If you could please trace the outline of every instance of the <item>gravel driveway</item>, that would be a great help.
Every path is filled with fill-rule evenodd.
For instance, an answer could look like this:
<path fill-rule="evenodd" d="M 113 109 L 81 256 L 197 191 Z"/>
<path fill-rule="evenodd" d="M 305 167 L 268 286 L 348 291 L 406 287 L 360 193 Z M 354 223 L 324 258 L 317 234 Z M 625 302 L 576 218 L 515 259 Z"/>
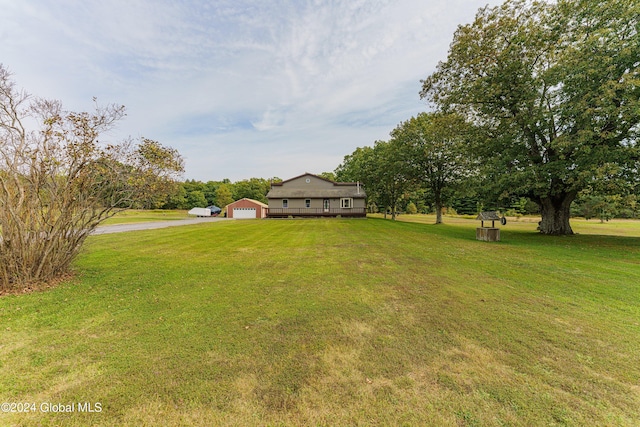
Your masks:
<path fill-rule="evenodd" d="M 208 222 L 212 222 L 230 220 L 230 218 L 216 217 L 206 218 L 192 218 L 181 220 L 174 220 L 150 222 L 132 223 L 100 226 L 95 229 L 92 234 L 97 235 L 142 230 L 146 230 L 170 227 L 188 225 Z"/>

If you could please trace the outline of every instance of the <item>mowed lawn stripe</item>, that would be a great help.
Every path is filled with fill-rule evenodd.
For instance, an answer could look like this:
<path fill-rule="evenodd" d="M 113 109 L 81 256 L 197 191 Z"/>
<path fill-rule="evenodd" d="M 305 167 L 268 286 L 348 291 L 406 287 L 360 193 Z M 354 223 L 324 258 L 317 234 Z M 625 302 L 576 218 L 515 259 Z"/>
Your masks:
<path fill-rule="evenodd" d="M 583 234 L 569 238 L 546 237 L 516 225 L 503 231 L 503 241 L 492 245 L 475 240 L 475 224 L 469 221 L 443 225 L 371 220 L 294 220 L 234 221 L 92 237 L 75 265 L 76 279 L 45 292 L 0 298 L 2 341 L 0 348 L 0 393 L 3 401 L 101 402 L 102 413 L 56 413 L 0 414 L 0 424 L 41 425 L 406 425 L 632 425 L 640 423 L 640 341 L 639 236 L 603 236 Z"/>

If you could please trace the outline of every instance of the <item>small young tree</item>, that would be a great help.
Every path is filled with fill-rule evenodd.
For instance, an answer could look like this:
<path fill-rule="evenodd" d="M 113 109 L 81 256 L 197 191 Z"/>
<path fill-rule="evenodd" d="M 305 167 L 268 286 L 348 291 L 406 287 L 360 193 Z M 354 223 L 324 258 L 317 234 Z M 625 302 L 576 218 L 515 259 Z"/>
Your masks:
<path fill-rule="evenodd" d="M 376 163 L 374 157 L 374 147 L 366 146 L 364 147 L 359 147 L 351 154 L 344 156 L 343 161 L 334 171 L 335 180 L 343 182 L 360 182 L 366 188 L 367 198 L 367 205 L 372 213 L 384 210 L 384 205 L 379 196 L 378 179 L 375 172 L 376 168 Z"/>
<path fill-rule="evenodd" d="M 386 211 L 390 211 L 393 220 L 395 221 L 401 198 L 414 187 L 407 168 L 408 165 L 405 152 L 403 152 L 401 145 L 396 139 L 392 138 L 388 141 L 376 141 L 373 150 L 374 166 L 373 171 L 380 202 L 386 207 L 385 216 L 386 218 Z"/>
<path fill-rule="evenodd" d="M 232 195 L 231 184 L 221 184 L 216 191 L 216 204 L 218 207 L 223 208 L 234 201 Z"/>
<path fill-rule="evenodd" d="M 397 142 L 398 148 L 406 156 L 405 173 L 413 180 L 428 191 L 435 206 L 436 216 L 436 224 L 442 223 L 442 209 L 450 202 L 455 190 L 461 187 L 465 181 L 472 173 L 475 168 L 470 158 L 465 151 L 471 128 L 460 115 L 453 114 L 431 113 L 422 113 L 398 125 L 391 133 L 392 138 Z"/>
<path fill-rule="evenodd" d="M 67 272 L 69 267 L 88 235 L 103 221 L 121 210 L 146 200 L 165 190 L 183 169 L 183 162 L 178 152 L 147 139 L 138 144 L 128 141 L 118 144 L 102 144 L 99 140 L 100 135 L 114 126 L 125 115 L 123 106 L 97 107 L 94 113 L 78 113 L 64 111 L 59 102 L 33 98 L 24 92 L 16 89 L 9 72 L 0 64 L 0 288 L 7 290 L 27 287 L 34 282 L 45 282 Z"/>
<path fill-rule="evenodd" d="M 373 147 L 366 146 L 357 148 L 352 154 L 345 156 L 342 164 L 337 167 L 335 171 L 336 179 L 340 181 L 362 182 L 367 191 L 368 204 L 376 206 L 378 210 L 383 211 L 386 219 L 388 211 L 395 221 L 401 198 L 413 187 L 407 172 L 407 159 L 398 142 L 393 138 L 389 141 L 375 141 Z"/>
<path fill-rule="evenodd" d="M 197 207 L 206 207 L 207 201 L 203 192 L 199 190 L 195 190 L 188 193 L 186 198 L 187 200 L 187 208 L 189 209 Z"/>

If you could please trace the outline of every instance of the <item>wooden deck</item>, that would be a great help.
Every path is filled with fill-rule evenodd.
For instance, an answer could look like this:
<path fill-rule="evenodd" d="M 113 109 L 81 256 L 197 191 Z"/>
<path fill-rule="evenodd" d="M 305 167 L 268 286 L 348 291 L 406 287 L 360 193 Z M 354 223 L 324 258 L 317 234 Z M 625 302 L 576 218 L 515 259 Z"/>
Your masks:
<path fill-rule="evenodd" d="M 286 218 L 290 216 L 297 217 L 335 217 L 339 216 L 344 217 L 366 217 L 366 208 L 333 208 L 329 209 L 317 208 L 267 208 L 267 218 Z"/>

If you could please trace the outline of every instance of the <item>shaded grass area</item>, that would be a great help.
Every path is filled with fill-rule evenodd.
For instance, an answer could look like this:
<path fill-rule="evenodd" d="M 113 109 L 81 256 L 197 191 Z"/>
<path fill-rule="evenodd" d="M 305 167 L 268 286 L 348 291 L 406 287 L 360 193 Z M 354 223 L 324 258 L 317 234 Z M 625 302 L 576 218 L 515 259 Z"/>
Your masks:
<path fill-rule="evenodd" d="M 183 210 L 144 210 L 130 209 L 118 213 L 114 216 L 106 220 L 101 224 L 106 225 L 110 225 L 130 223 L 147 222 L 155 221 L 176 220 L 184 219 L 188 218 L 187 211 Z"/>
<path fill-rule="evenodd" d="M 628 219 L 615 219 L 608 221 L 602 222 L 596 219 L 586 220 L 583 218 L 571 218 L 570 222 L 575 234 L 581 234 L 599 235 L 608 236 L 623 236 L 636 237 L 640 236 L 640 221 Z M 508 232 L 517 231 L 532 232 L 536 232 L 537 225 L 541 218 L 534 216 L 524 216 L 522 217 L 508 217 L 507 226 L 502 226 L 495 222 L 497 226 Z M 466 216 L 444 216 L 444 223 L 446 224 L 459 226 L 465 228 L 474 228 L 480 226 L 480 221 L 475 220 L 473 215 Z M 425 215 L 418 214 L 414 215 L 399 215 L 398 220 L 402 222 L 408 222 L 435 225 L 435 215 Z M 383 218 L 383 214 L 371 214 L 370 217 L 375 218 Z M 485 225 L 490 225 L 492 222 L 485 222 Z"/>
<path fill-rule="evenodd" d="M 640 233 L 611 236 L 582 234 L 571 237 L 539 236 L 531 224 L 506 226 L 500 243 L 475 242 L 475 221 L 457 220 L 435 227 L 414 216 L 415 223 L 380 220 L 287 220 L 237 221 L 94 237 L 76 264 L 78 279 L 45 293 L 0 298 L 0 401 L 53 402 L 101 402 L 102 413 L 58 413 L 0 414 L 0 425 L 489 425 L 639 425 L 640 416 Z"/>

